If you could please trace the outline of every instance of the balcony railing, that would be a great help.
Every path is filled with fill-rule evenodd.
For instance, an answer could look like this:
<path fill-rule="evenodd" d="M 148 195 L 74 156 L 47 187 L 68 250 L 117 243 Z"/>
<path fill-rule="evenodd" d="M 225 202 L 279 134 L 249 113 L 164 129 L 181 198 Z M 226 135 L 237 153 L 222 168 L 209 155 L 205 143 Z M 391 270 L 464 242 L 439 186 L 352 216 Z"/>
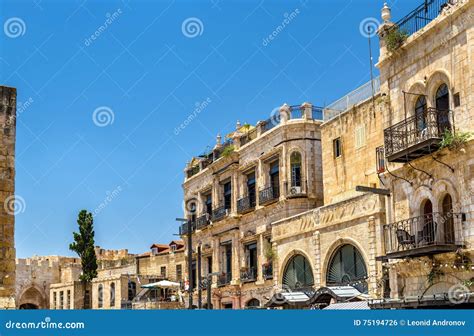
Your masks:
<path fill-rule="evenodd" d="M 386 253 L 388 258 L 403 258 L 412 256 L 420 256 L 453 251 L 463 245 L 462 230 L 463 214 L 450 213 L 434 213 L 406 219 L 395 223 L 384 225 L 384 234 Z"/>
<path fill-rule="evenodd" d="M 222 206 L 215 209 L 213 209 L 212 216 L 212 221 L 215 222 L 224 219 L 228 214 L 228 209 L 225 208 L 225 206 Z"/>
<path fill-rule="evenodd" d="M 433 108 L 428 108 L 426 112 L 422 114 L 416 114 L 384 130 L 384 141 L 386 157 L 391 162 L 408 162 L 419 157 L 433 152 L 439 149 L 441 140 L 444 132 L 451 130 L 451 121 L 450 123 L 451 114 L 449 110 L 440 110 Z"/>
<path fill-rule="evenodd" d="M 240 278 L 242 282 L 252 282 L 256 281 L 257 277 L 257 268 L 255 267 L 250 267 L 247 269 L 241 270 Z"/>
<path fill-rule="evenodd" d="M 240 214 L 248 212 L 254 209 L 256 205 L 256 203 L 255 196 L 252 197 L 248 196 L 247 196 L 242 198 L 237 201 L 237 212 Z"/>
<path fill-rule="evenodd" d="M 279 188 L 280 187 L 272 186 L 259 191 L 259 204 L 262 205 L 269 203 L 278 199 L 280 195 Z"/>
<path fill-rule="evenodd" d="M 392 29 L 398 29 L 409 36 L 413 34 L 424 27 L 439 15 L 444 7 L 446 7 L 449 0 L 426 0 L 411 12 L 396 23 Z"/>
<path fill-rule="evenodd" d="M 262 265 L 262 271 L 263 277 L 265 280 L 274 278 L 273 277 L 273 264 L 271 263 L 266 264 Z"/>
<path fill-rule="evenodd" d="M 224 273 L 220 275 L 219 274 L 217 281 L 217 285 L 220 286 L 224 286 L 230 284 L 232 276 L 232 274 L 230 273 Z"/>
<path fill-rule="evenodd" d="M 197 229 L 201 229 L 209 225 L 210 223 L 210 219 L 211 215 L 207 213 L 206 213 L 197 218 L 196 223 L 196 227 Z"/>
<path fill-rule="evenodd" d="M 179 234 L 182 235 L 186 235 L 188 232 L 188 223 L 184 223 L 180 225 L 179 230 Z M 196 223 L 192 223 L 192 231 L 195 231 L 196 227 Z"/>

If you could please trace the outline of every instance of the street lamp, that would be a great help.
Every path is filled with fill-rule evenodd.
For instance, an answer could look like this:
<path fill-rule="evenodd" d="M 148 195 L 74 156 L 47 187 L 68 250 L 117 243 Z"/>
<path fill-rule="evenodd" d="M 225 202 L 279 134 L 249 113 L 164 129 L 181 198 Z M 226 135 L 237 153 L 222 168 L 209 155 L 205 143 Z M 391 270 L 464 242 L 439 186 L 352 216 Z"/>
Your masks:
<path fill-rule="evenodd" d="M 189 283 L 188 285 L 189 305 L 188 309 L 193 309 L 193 300 L 192 293 L 194 282 L 193 284 L 192 269 L 192 221 L 187 219 L 181 218 L 176 218 L 176 221 L 184 223 L 187 223 L 187 227 L 188 249 L 188 275 Z"/>
<path fill-rule="evenodd" d="M 211 272 L 213 273 L 209 273 L 206 275 L 207 285 L 207 309 L 212 309 L 211 296 L 211 292 L 212 276 L 217 275 L 215 276 L 222 274 L 219 272 Z"/>

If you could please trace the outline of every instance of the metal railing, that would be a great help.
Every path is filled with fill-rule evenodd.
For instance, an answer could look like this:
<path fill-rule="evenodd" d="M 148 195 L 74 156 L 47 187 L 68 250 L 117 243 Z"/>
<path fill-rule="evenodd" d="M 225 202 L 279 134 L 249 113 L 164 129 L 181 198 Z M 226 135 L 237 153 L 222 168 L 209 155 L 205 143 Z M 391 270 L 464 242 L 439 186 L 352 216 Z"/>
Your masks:
<path fill-rule="evenodd" d="M 444 7 L 448 5 L 451 0 L 427 0 L 422 4 L 420 5 L 407 15 L 397 22 L 395 24 L 390 30 L 399 29 L 399 31 L 409 36 L 413 34 L 424 27 L 439 15 Z"/>
<path fill-rule="evenodd" d="M 422 114 L 416 114 L 384 130 L 384 139 L 385 155 L 388 157 L 394 154 L 407 149 L 424 141 L 430 139 L 441 139 L 445 130 L 451 130 L 450 115 L 450 110 L 438 110 L 435 108 L 428 108 L 426 112 Z"/>
<path fill-rule="evenodd" d="M 462 226 L 463 214 L 450 212 L 446 213 L 433 213 L 410 218 L 383 226 L 386 252 L 391 253 L 410 250 L 431 245 L 462 245 Z"/>
<path fill-rule="evenodd" d="M 225 208 L 225 206 L 221 206 L 212 210 L 212 221 L 215 222 L 221 220 L 227 216 L 228 214 L 228 209 Z"/>
<path fill-rule="evenodd" d="M 264 121 L 263 120 L 262 129 L 262 133 L 266 132 L 272 129 L 278 125 L 280 124 L 280 120 L 281 120 L 279 115 L 275 115 L 275 116 Z"/>
<path fill-rule="evenodd" d="M 224 286 L 231 283 L 232 274 L 230 273 L 224 273 L 220 275 L 219 274 L 217 281 L 217 285 L 220 286 Z"/>
<path fill-rule="evenodd" d="M 279 189 L 279 187 L 275 186 L 270 186 L 270 187 L 260 190 L 259 195 L 259 204 L 264 204 L 275 200 L 279 198 L 280 194 Z"/>
<path fill-rule="evenodd" d="M 207 213 L 204 214 L 200 216 L 196 219 L 196 227 L 197 229 L 201 229 L 205 227 L 210 224 L 210 219 L 211 215 Z"/>
<path fill-rule="evenodd" d="M 184 223 L 180 225 L 179 230 L 179 234 L 182 235 L 186 235 L 188 232 L 188 223 Z M 196 229 L 196 223 L 192 223 L 192 231 L 194 232 Z"/>
<path fill-rule="evenodd" d="M 247 269 L 241 270 L 240 274 L 240 278 L 242 282 L 251 282 L 256 281 L 257 277 L 257 268 L 255 267 L 250 267 Z"/>
<path fill-rule="evenodd" d="M 249 211 L 255 208 L 256 204 L 256 199 L 255 194 L 253 197 L 249 196 L 244 197 L 238 200 L 237 203 L 237 212 L 239 213 L 243 213 L 247 211 Z"/>
<path fill-rule="evenodd" d="M 274 278 L 273 277 L 273 264 L 271 263 L 266 264 L 262 265 L 262 273 L 263 277 L 265 280 Z"/>

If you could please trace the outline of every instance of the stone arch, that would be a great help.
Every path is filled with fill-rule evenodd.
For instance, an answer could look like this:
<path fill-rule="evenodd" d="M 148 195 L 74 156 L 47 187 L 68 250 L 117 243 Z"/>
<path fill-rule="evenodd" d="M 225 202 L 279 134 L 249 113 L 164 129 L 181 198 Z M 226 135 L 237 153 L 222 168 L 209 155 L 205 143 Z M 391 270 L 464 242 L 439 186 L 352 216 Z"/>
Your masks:
<path fill-rule="evenodd" d="M 433 205 L 434 207 L 434 212 L 442 212 L 442 202 L 445 196 L 448 194 L 451 196 L 453 205 L 453 212 L 460 212 L 460 206 L 459 195 L 454 185 L 450 180 L 444 179 L 438 179 L 434 184 L 432 189 L 433 191 L 433 197 L 434 201 Z"/>
<path fill-rule="evenodd" d="M 439 69 L 434 72 L 429 78 L 427 82 L 426 91 L 427 96 L 428 94 L 428 107 L 435 107 L 436 96 L 436 92 L 440 85 L 444 83 L 447 85 L 449 92 L 450 97 L 452 97 L 451 83 L 452 83 L 451 77 L 447 71 L 443 69 Z M 450 104 L 452 104 L 452 99 L 450 99 Z"/>
<path fill-rule="evenodd" d="M 306 164 L 307 160 L 305 151 L 300 147 L 298 146 L 292 146 L 288 151 L 286 166 L 286 170 L 288 173 L 287 180 L 289 181 L 290 187 L 291 185 L 292 178 L 291 163 L 292 155 L 297 152 L 300 156 L 301 161 L 300 166 L 300 170 L 301 187 L 305 187 L 303 181 L 305 181 L 307 174 L 306 168 Z"/>
<path fill-rule="evenodd" d="M 414 217 L 422 215 L 421 208 L 422 210 L 422 206 L 426 200 L 430 200 L 433 205 L 434 206 L 435 206 L 436 200 L 434 199 L 432 191 L 427 187 L 427 186 L 423 185 L 419 187 L 414 191 L 414 192 L 410 202 L 410 217 Z M 433 211 L 435 211 L 435 208 L 433 208 Z"/>
<path fill-rule="evenodd" d="M 351 238 L 340 238 L 332 243 L 330 247 L 328 248 L 323 260 L 324 260 L 322 267 L 321 286 L 327 286 L 326 280 L 326 276 L 328 271 L 329 265 L 333 256 L 338 249 L 344 245 L 353 245 L 358 250 L 362 257 L 366 266 L 368 273 L 369 271 L 369 266 L 368 261 L 369 259 L 365 250 L 357 241 Z"/>
<path fill-rule="evenodd" d="M 415 108 L 415 104 L 419 97 L 423 95 L 427 95 L 427 89 L 425 83 L 422 81 L 417 81 L 411 85 L 408 90 L 409 94 L 406 95 L 406 101 L 405 101 L 407 108 L 407 112 L 408 116 L 413 115 L 414 113 Z M 427 97 L 426 96 L 427 104 L 429 99 L 428 97 Z"/>
<path fill-rule="evenodd" d="M 43 289 L 36 285 L 32 284 L 23 290 L 19 298 L 18 305 L 19 309 L 44 309 L 48 308 L 46 302 L 46 295 Z"/>
<path fill-rule="evenodd" d="M 280 267 L 278 277 L 279 284 L 283 284 L 283 279 L 285 270 L 288 263 L 292 258 L 298 255 L 302 255 L 308 261 L 313 275 L 313 279 L 315 279 L 315 269 L 313 260 L 312 260 L 306 252 L 300 249 L 295 249 L 286 254 L 286 255 L 283 260 L 280 264 Z"/>
<path fill-rule="evenodd" d="M 252 298 L 248 300 L 245 305 L 246 308 L 259 308 L 261 304 L 260 302 L 261 301 L 256 298 Z"/>

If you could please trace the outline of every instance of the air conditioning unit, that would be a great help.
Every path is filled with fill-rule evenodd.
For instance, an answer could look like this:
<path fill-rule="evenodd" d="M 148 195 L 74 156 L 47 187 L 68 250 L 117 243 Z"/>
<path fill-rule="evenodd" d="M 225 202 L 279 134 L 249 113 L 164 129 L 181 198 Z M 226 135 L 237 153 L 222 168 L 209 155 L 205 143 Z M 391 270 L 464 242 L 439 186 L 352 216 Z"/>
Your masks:
<path fill-rule="evenodd" d="M 290 188 L 290 195 L 297 195 L 302 193 L 302 190 L 301 186 L 294 186 Z"/>

